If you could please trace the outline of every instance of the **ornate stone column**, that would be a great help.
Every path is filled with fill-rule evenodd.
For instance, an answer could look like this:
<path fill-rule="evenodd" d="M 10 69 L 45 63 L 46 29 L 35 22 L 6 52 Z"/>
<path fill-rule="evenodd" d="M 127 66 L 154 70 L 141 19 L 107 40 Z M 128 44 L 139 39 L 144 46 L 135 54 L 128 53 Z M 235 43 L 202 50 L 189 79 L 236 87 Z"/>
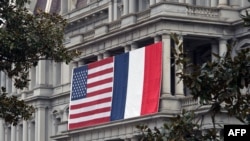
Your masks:
<path fill-rule="evenodd" d="M 225 55 L 225 54 L 227 50 L 227 40 L 225 39 L 220 39 L 219 42 L 219 55 L 221 56 Z"/>
<path fill-rule="evenodd" d="M 157 2 L 154 0 L 150 0 L 150 6 L 155 4 Z"/>
<path fill-rule="evenodd" d="M 24 120 L 23 123 L 23 132 L 22 141 L 28 141 L 28 125 L 27 121 Z"/>
<path fill-rule="evenodd" d="M 210 2 L 211 7 L 217 7 L 217 0 L 211 0 L 211 4 Z"/>
<path fill-rule="evenodd" d="M 232 6 L 234 8 L 239 8 L 241 4 L 241 1 L 239 0 L 230 0 L 230 6 Z"/>
<path fill-rule="evenodd" d="M 2 119 L 0 119 L 0 141 L 4 141 L 5 139 L 5 134 L 4 123 Z"/>
<path fill-rule="evenodd" d="M 162 94 L 165 95 L 171 95 L 171 40 L 170 35 L 166 34 L 164 34 L 162 35 L 162 39 L 163 47 L 162 45 L 163 53 L 163 61 L 162 65 L 163 63 L 162 78 Z"/>
<path fill-rule="evenodd" d="M 62 74 L 64 74 L 63 78 L 62 76 L 61 79 L 62 84 L 65 84 L 70 82 L 71 81 L 71 77 L 73 68 L 73 64 L 71 62 L 68 66 L 66 63 L 62 63 Z"/>
<path fill-rule="evenodd" d="M 175 95 L 178 96 L 184 96 L 184 87 L 183 80 L 182 82 L 178 76 L 175 76 Z M 183 69 L 183 66 L 175 66 L 175 74 L 181 71 L 180 69 Z M 179 38 L 179 42 L 183 42 L 183 36 L 180 40 Z M 176 44 L 175 47 L 177 47 Z"/>
<path fill-rule="evenodd" d="M 37 132 L 36 141 L 46 141 L 46 128 L 45 130 L 46 120 L 45 122 L 46 116 L 45 114 L 46 110 L 45 112 L 46 108 L 44 107 L 40 107 L 37 109 L 37 113 L 36 120 L 37 118 L 36 123 L 36 128 Z"/>
<path fill-rule="evenodd" d="M 114 18 L 113 19 L 114 21 L 117 20 L 118 16 L 118 5 L 117 0 L 114 0 L 113 5 L 114 3 L 113 10 L 113 14 Z"/>
<path fill-rule="evenodd" d="M 135 13 L 136 11 L 136 1 L 134 0 L 129 0 L 129 13 Z"/>
<path fill-rule="evenodd" d="M 17 92 L 17 90 L 14 84 L 14 82 L 16 81 L 12 80 L 12 94 L 16 94 Z"/>
<path fill-rule="evenodd" d="M 127 15 L 129 11 L 129 1 L 127 0 L 123 0 L 123 15 Z"/>
<path fill-rule="evenodd" d="M 5 87 L 6 89 L 6 76 L 4 72 L 1 72 L 1 87 Z"/>
<path fill-rule="evenodd" d="M 22 141 L 23 135 L 23 126 L 21 125 L 17 125 L 16 128 L 16 141 Z"/>
<path fill-rule="evenodd" d="M 110 0 L 109 3 L 109 9 L 108 7 L 109 12 L 108 10 L 109 16 L 108 14 L 109 18 L 108 16 L 109 22 L 112 22 L 113 20 L 113 0 Z"/>
<path fill-rule="evenodd" d="M 53 65 L 53 76 L 52 74 L 53 78 L 53 86 L 56 86 L 60 84 L 61 82 L 61 64 L 58 62 L 54 62 L 52 63 Z"/>
<path fill-rule="evenodd" d="M 38 129 L 35 128 L 36 124 L 37 123 L 33 122 L 29 121 L 28 124 L 28 141 L 34 141 L 36 136 L 37 136 L 37 131 L 36 130 Z"/>
<path fill-rule="evenodd" d="M 6 91 L 9 95 L 12 91 L 12 79 L 6 76 Z"/>
<path fill-rule="evenodd" d="M 11 141 L 16 141 L 16 127 L 15 126 L 11 126 Z"/>
<path fill-rule="evenodd" d="M 40 86 L 41 85 L 46 85 L 46 75 L 45 77 L 46 71 L 46 60 L 41 60 L 38 62 L 38 66 L 36 68 L 36 83 L 37 81 L 36 85 Z"/>

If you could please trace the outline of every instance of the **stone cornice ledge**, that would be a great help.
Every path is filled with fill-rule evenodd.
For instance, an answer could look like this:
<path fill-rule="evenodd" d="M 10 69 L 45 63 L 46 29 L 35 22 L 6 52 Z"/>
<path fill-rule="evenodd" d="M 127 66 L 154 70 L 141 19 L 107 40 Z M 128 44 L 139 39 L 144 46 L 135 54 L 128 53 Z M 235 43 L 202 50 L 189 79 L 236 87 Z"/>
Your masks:
<path fill-rule="evenodd" d="M 155 120 L 157 118 L 167 118 L 175 116 L 173 115 L 175 114 L 165 113 L 159 113 L 152 115 L 142 116 L 134 118 L 121 120 L 109 122 L 109 123 L 104 124 L 96 126 L 89 127 L 80 129 L 78 129 L 70 131 L 63 131 L 62 133 L 63 137 L 64 135 L 75 134 L 79 133 L 84 132 L 95 130 L 107 128 L 110 128 L 111 127 L 129 124 L 137 123 L 148 120 Z M 52 137 L 53 139 L 55 138 L 53 137 Z M 60 136 L 59 134 L 58 136 Z"/>

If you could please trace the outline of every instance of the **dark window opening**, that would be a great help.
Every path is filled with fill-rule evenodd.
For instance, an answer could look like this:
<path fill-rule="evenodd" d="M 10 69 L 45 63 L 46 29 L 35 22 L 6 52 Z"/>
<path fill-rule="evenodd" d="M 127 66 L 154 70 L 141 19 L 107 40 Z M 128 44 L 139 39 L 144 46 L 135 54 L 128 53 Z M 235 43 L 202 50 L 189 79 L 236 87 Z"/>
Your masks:
<path fill-rule="evenodd" d="M 152 38 L 147 38 L 147 39 L 139 41 L 138 42 L 138 46 L 139 48 L 144 47 L 149 45 L 154 44 L 154 39 Z"/>
<path fill-rule="evenodd" d="M 84 63 L 87 64 L 94 62 L 98 61 L 97 60 L 97 56 L 91 56 L 93 57 L 86 58 L 84 59 Z"/>

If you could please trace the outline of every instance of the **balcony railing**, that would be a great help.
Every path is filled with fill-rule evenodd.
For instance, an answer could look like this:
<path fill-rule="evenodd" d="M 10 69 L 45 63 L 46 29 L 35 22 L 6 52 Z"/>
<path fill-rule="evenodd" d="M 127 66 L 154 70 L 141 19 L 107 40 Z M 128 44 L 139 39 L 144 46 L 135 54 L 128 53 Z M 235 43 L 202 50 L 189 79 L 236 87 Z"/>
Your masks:
<path fill-rule="evenodd" d="M 187 6 L 187 15 L 201 16 L 204 17 L 219 17 L 219 9 L 215 8 L 202 7 L 194 6 Z"/>
<path fill-rule="evenodd" d="M 181 108 L 187 110 L 193 110 L 199 107 L 199 101 L 198 100 L 194 100 L 192 96 L 190 96 L 183 98 L 181 101 Z"/>

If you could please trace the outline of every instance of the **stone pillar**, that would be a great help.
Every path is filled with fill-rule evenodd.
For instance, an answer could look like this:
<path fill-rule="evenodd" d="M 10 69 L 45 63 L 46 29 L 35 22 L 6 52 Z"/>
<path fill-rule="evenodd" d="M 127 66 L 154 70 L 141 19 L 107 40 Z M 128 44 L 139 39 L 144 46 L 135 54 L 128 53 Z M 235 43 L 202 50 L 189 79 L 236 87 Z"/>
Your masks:
<path fill-rule="evenodd" d="M 150 0 L 150 6 L 155 4 L 156 1 L 154 0 Z"/>
<path fill-rule="evenodd" d="M 11 141 L 16 141 L 16 127 L 12 125 L 11 128 Z"/>
<path fill-rule="evenodd" d="M 2 119 L 0 119 L 0 141 L 4 141 L 5 139 L 5 134 L 4 123 Z"/>
<path fill-rule="evenodd" d="M 30 80 L 28 86 L 28 90 L 32 90 L 33 87 L 32 86 L 33 81 L 32 78 L 32 68 L 30 68 L 29 71 L 29 78 Z"/>
<path fill-rule="evenodd" d="M 162 91 L 163 95 L 171 95 L 171 40 L 170 35 L 166 34 L 164 34 L 162 35 L 162 39 L 163 47 L 162 45 L 163 52 L 163 56 L 162 61 L 163 61 L 162 65 L 163 63 L 162 78 Z"/>
<path fill-rule="evenodd" d="M 221 56 L 225 55 L 225 54 L 227 51 L 227 40 L 225 39 L 220 39 L 219 44 L 219 55 Z"/>
<path fill-rule="evenodd" d="M 123 10 L 123 15 L 127 15 L 129 11 L 129 3 L 128 2 L 130 1 L 126 0 L 123 0 L 123 7 L 124 5 Z"/>
<path fill-rule="evenodd" d="M 234 8 L 239 8 L 241 4 L 241 1 L 239 0 L 230 0 L 230 6 L 232 6 Z"/>
<path fill-rule="evenodd" d="M 6 91 L 8 94 L 12 92 L 12 79 L 7 77 L 6 78 Z"/>
<path fill-rule="evenodd" d="M 31 82 L 30 80 L 29 84 L 30 82 L 29 86 L 29 90 L 32 90 L 36 85 L 36 69 L 37 68 L 34 67 L 30 68 L 30 71 L 29 74 Z"/>
<path fill-rule="evenodd" d="M 69 65 L 65 63 L 62 63 L 62 70 L 61 68 L 62 72 L 61 80 L 62 84 L 65 84 L 70 83 L 71 79 L 72 72 L 73 68 L 73 64 L 71 62 Z"/>
<path fill-rule="evenodd" d="M 23 130 L 22 125 L 17 125 L 16 128 L 16 141 L 22 141 L 23 135 Z"/>
<path fill-rule="evenodd" d="M 129 13 L 135 13 L 136 11 L 136 1 L 134 0 L 129 0 Z"/>
<path fill-rule="evenodd" d="M 227 7 L 228 5 L 228 1 L 226 0 L 219 0 L 218 6 L 221 7 Z"/>
<path fill-rule="evenodd" d="M 114 21 L 117 20 L 118 16 L 118 5 L 117 0 L 114 0 L 113 5 L 114 3 L 113 10 L 113 14 L 114 18 L 113 19 Z"/>
<path fill-rule="evenodd" d="M 217 7 L 217 0 L 211 0 L 211 7 Z"/>
<path fill-rule="evenodd" d="M 29 122 L 28 125 L 28 141 L 35 141 L 36 139 L 37 133 L 36 124 L 33 120 L 32 122 Z"/>
<path fill-rule="evenodd" d="M 46 60 L 41 60 L 38 62 L 38 66 L 36 68 L 36 85 L 40 86 L 41 85 L 45 85 L 46 83 L 46 75 L 45 77 L 46 69 Z"/>
<path fill-rule="evenodd" d="M 186 0 L 187 5 L 188 4 L 193 5 L 193 0 Z"/>
<path fill-rule="evenodd" d="M 131 49 L 132 48 L 128 45 L 127 44 L 124 48 L 124 52 L 126 53 L 130 51 Z"/>
<path fill-rule="evenodd" d="M 45 109 L 46 111 L 45 107 L 39 107 L 37 111 L 37 118 L 36 116 L 37 120 L 36 125 L 37 129 L 36 127 L 37 132 L 36 141 L 46 141 L 46 133 L 45 124 L 46 126 L 45 118 L 46 120 Z"/>
<path fill-rule="evenodd" d="M 182 82 L 178 76 L 175 76 L 175 95 L 178 96 L 184 96 L 184 87 L 183 80 Z M 182 67 L 184 66 L 175 66 L 175 74 L 181 71 L 180 69 L 184 68 Z M 181 42 L 183 42 L 183 38 L 182 38 L 178 40 Z M 177 45 L 174 46 L 177 47 Z"/>
<path fill-rule="evenodd" d="M 134 41 L 131 45 L 131 51 L 134 50 L 136 50 L 138 48 L 138 44 L 135 42 Z"/>
<path fill-rule="evenodd" d="M 22 141 L 28 141 L 28 125 L 27 121 L 24 120 L 23 123 L 23 132 Z"/>
<path fill-rule="evenodd" d="M 16 94 L 17 92 L 17 90 L 14 84 L 15 82 L 16 81 L 12 80 L 12 94 Z"/>
<path fill-rule="evenodd" d="M 52 74 L 53 80 L 53 86 L 56 86 L 61 84 L 61 63 L 57 62 L 55 62 L 51 63 L 53 64 L 53 76 Z"/>
<path fill-rule="evenodd" d="M 110 0 L 109 5 L 109 12 L 108 10 L 109 14 L 108 16 L 110 16 L 108 18 L 110 23 L 111 22 L 113 21 L 113 4 L 112 0 Z"/>
<path fill-rule="evenodd" d="M 1 72 L 1 87 L 5 87 L 6 89 L 6 76 L 4 72 Z"/>
<path fill-rule="evenodd" d="M 52 0 L 47 0 L 47 3 L 45 8 L 45 12 L 49 12 L 51 7 Z"/>
<path fill-rule="evenodd" d="M 7 141 L 11 139 L 10 137 L 12 136 L 9 136 L 8 127 L 9 126 L 5 126 L 5 134 L 4 141 Z"/>
<path fill-rule="evenodd" d="M 217 42 L 213 41 L 212 40 L 211 49 L 212 53 L 219 54 L 219 48 L 217 44 Z M 212 54 L 210 55 L 212 55 L 211 58 L 212 61 L 216 61 L 217 58 Z"/>

